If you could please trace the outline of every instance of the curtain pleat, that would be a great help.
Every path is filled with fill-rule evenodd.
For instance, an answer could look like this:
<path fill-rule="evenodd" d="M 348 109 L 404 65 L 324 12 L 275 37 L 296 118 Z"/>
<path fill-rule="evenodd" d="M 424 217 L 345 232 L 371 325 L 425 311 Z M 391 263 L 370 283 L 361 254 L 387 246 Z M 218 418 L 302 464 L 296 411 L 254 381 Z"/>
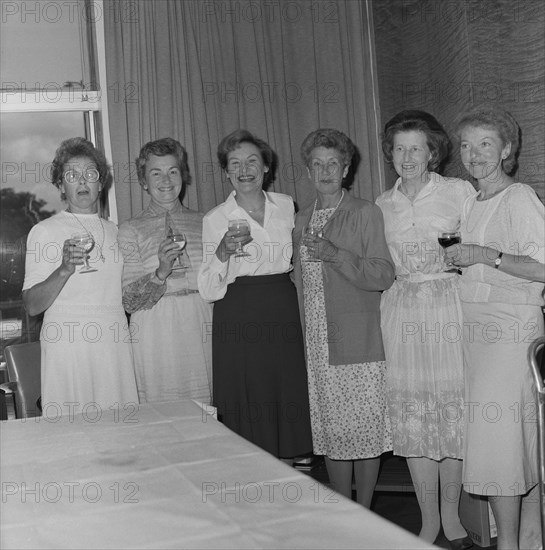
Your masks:
<path fill-rule="evenodd" d="M 217 145 L 225 135 L 238 128 L 246 128 L 271 144 L 278 156 L 276 179 L 269 189 L 291 195 L 301 208 L 314 199 L 314 188 L 308 181 L 299 154 L 300 143 L 308 133 L 320 127 L 331 127 L 346 132 L 358 147 L 361 160 L 352 189 L 354 195 L 372 200 L 385 188 L 380 169 L 381 157 L 376 120 L 376 85 L 374 81 L 371 24 L 367 17 L 367 2 L 349 0 L 270 2 L 259 3 L 254 0 L 105 0 L 105 19 L 109 110 L 119 219 L 123 221 L 140 212 L 149 200 L 137 182 L 134 161 L 142 145 L 148 141 L 168 136 L 178 139 L 188 151 L 192 183 L 185 191 L 183 203 L 191 208 L 206 212 L 224 200 L 232 188 L 219 169 L 216 158 Z"/>

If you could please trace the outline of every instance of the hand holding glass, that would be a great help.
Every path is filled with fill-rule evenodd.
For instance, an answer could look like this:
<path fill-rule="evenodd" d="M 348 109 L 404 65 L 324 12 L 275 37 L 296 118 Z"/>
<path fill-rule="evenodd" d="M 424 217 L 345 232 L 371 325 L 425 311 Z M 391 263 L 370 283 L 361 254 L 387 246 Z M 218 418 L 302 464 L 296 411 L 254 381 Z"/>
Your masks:
<path fill-rule="evenodd" d="M 187 244 L 187 240 L 186 235 L 182 233 L 174 234 L 170 235 L 170 239 L 177 244 L 180 250 L 180 253 L 172 268 L 174 270 L 181 270 L 188 269 L 188 267 L 183 260 L 184 250 Z"/>
<path fill-rule="evenodd" d="M 94 248 L 95 242 L 93 236 L 89 233 L 76 233 L 71 236 L 71 238 L 75 244 L 85 252 L 84 259 L 84 267 L 78 273 L 85 273 L 96 272 L 98 269 L 92 268 L 89 264 L 88 257 L 88 253 Z"/>
<path fill-rule="evenodd" d="M 236 220 L 230 220 L 228 226 L 229 231 L 234 231 L 238 233 L 237 236 L 241 237 L 246 235 L 250 236 L 250 227 L 248 222 L 244 219 L 240 219 Z M 243 251 L 242 243 L 238 242 L 236 246 L 236 250 L 234 256 L 237 257 L 250 256 L 250 254 Z"/>
<path fill-rule="evenodd" d="M 461 236 L 460 232 L 456 230 L 448 231 L 439 232 L 438 239 L 439 244 L 445 249 L 456 244 L 461 244 Z M 455 268 L 447 271 L 455 271 L 461 274 L 461 269 Z M 448 263 L 447 266 L 452 266 L 452 263 Z"/>
<path fill-rule="evenodd" d="M 310 224 L 303 228 L 303 232 L 304 236 L 312 238 L 315 237 L 321 237 L 322 235 L 321 229 L 317 226 Z M 318 258 L 310 257 L 310 251 L 307 246 L 307 258 L 303 261 L 314 262 L 318 262 L 322 261 Z"/>

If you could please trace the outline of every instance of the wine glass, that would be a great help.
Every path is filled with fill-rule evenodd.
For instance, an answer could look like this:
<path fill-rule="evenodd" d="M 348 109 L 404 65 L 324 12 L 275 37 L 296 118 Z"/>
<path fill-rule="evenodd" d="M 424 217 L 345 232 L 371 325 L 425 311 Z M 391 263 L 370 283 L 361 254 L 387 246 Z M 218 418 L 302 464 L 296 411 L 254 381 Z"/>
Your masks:
<path fill-rule="evenodd" d="M 248 222 L 244 219 L 239 219 L 235 220 L 230 220 L 228 224 L 228 230 L 235 231 L 239 234 L 236 236 L 250 235 L 250 227 Z M 242 243 L 238 242 L 236 247 L 236 251 L 234 255 L 236 257 L 250 256 L 250 254 L 243 251 Z"/>
<path fill-rule="evenodd" d="M 98 269 L 92 268 L 89 264 L 89 258 L 88 253 L 95 247 L 95 242 L 93 237 L 90 233 L 84 232 L 86 233 L 76 233 L 71 236 L 71 238 L 78 247 L 79 247 L 86 253 L 84 257 L 84 267 L 78 273 L 85 273 L 96 272 Z"/>
<path fill-rule="evenodd" d="M 175 233 L 170 235 L 170 239 L 177 244 L 180 250 L 180 253 L 175 263 L 172 268 L 174 270 L 183 270 L 188 269 L 188 267 L 183 260 L 184 250 L 187 244 L 187 239 L 185 234 L 181 233 Z"/>
<path fill-rule="evenodd" d="M 439 244 L 444 248 L 450 247 L 455 244 L 461 244 L 461 236 L 460 232 L 456 230 L 451 231 L 445 231 L 439 232 L 438 239 Z"/>
<path fill-rule="evenodd" d="M 322 233 L 320 227 L 310 224 L 303 228 L 303 235 L 311 237 L 321 237 Z M 322 261 L 318 258 L 314 258 L 310 256 L 307 250 L 307 257 L 303 261 L 312 262 L 319 262 Z"/>
<path fill-rule="evenodd" d="M 443 231 L 439 232 L 438 237 L 438 241 L 441 247 L 445 249 L 453 245 L 461 243 L 461 233 L 457 230 L 452 230 L 450 231 Z M 454 268 L 446 270 L 448 272 L 456 272 L 461 275 L 462 271 L 458 268 L 454 267 Z M 446 264 L 448 268 L 448 266 L 453 264 Z"/>

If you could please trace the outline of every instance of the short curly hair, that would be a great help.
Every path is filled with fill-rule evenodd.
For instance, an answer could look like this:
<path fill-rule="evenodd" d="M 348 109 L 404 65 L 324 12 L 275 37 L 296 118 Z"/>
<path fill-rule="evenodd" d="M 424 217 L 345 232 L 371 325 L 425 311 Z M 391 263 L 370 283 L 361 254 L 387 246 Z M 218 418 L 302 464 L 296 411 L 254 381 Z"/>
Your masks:
<path fill-rule="evenodd" d="M 217 156 L 221 169 L 226 170 L 228 162 L 228 154 L 240 147 L 242 143 L 252 143 L 260 152 L 261 157 L 264 164 L 270 170 L 264 174 L 263 184 L 266 185 L 274 178 L 275 164 L 275 153 L 268 143 L 262 140 L 247 130 L 243 129 L 238 129 L 223 138 L 218 146 L 217 152 Z"/>
<path fill-rule="evenodd" d="M 355 147 L 351 139 L 342 132 L 334 129 L 326 128 L 320 128 L 307 135 L 301 145 L 300 152 L 304 164 L 308 166 L 311 159 L 311 153 L 315 148 L 322 147 L 338 151 L 341 155 L 345 166 L 350 166 L 355 152 Z"/>
<path fill-rule="evenodd" d="M 56 188 L 62 189 L 64 170 L 65 164 L 75 157 L 87 157 L 95 164 L 100 175 L 99 180 L 103 186 L 101 192 L 106 193 L 113 181 L 113 177 L 109 165 L 103 152 L 96 148 L 93 143 L 82 137 L 75 137 L 64 140 L 57 149 L 51 167 L 51 181 Z"/>
<path fill-rule="evenodd" d="M 509 175 L 514 172 L 517 164 L 517 159 L 520 148 L 520 137 L 521 131 L 517 122 L 511 114 L 499 108 L 484 105 L 482 106 L 477 106 L 466 112 L 462 113 L 457 121 L 455 133 L 458 142 L 460 139 L 461 132 L 468 127 L 478 127 L 490 128 L 496 131 L 502 141 L 504 148 L 509 142 L 511 145 L 511 150 L 507 158 L 503 160 L 502 166 L 504 171 Z"/>
<path fill-rule="evenodd" d="M 408 132 L 413 131 L 422 132 L 426 137 L 426 142 L 431 154 L 427 167 L 428 171 L 434 171 L 442 165 L 449 156 L 451 145 L 450 139 L 442 126 L 433 115 L 424 111 L 416 110 L 403 110 L 393 117 L 386 123 L 382 137 L 382 148 L 385 158 L 388 163 L 393 163 L 393 148 L 395 135 L 401 132 Z"/>
<path fill-rule="evenodd" d="M 185 185 L 191 183 L 191 178 L 188 163 L 188 157 L 186 149 L 182 146 L 180 142 L 170 137 L 166 137 L 153 141 L 147 142 L 141 149 L 139 155 L 135 161 L 139 183 L 143 186 L 146 182 L 145 181 L 146 164 L 151 156 L 156 156 L 160 157 L 170 155 L 174 156 L 181 175 L 182 181 Z"/>

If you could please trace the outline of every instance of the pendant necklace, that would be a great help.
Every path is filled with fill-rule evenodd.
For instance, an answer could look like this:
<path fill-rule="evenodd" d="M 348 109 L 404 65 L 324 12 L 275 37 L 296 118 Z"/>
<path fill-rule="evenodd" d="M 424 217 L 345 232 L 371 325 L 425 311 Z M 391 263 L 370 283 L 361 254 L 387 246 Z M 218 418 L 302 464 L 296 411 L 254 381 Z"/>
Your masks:
<path fill-rule="evenodd" d="M 105 258 L 103 254 L 103 248 L 105 240 L 105 231 L 102 220 L 100 216 L 98 216 L 102 232 L 102 241 L 98 248 L 100 253 L 100 258 L 103 263 L 105 262 Z M 78 217 L 67 208 L 66 212 L 70 213 L 72 216 L 79 224 L 88 234 L 92 235 L 92 232 L 87 229 L 84 224 L 80 221 Z"/>

